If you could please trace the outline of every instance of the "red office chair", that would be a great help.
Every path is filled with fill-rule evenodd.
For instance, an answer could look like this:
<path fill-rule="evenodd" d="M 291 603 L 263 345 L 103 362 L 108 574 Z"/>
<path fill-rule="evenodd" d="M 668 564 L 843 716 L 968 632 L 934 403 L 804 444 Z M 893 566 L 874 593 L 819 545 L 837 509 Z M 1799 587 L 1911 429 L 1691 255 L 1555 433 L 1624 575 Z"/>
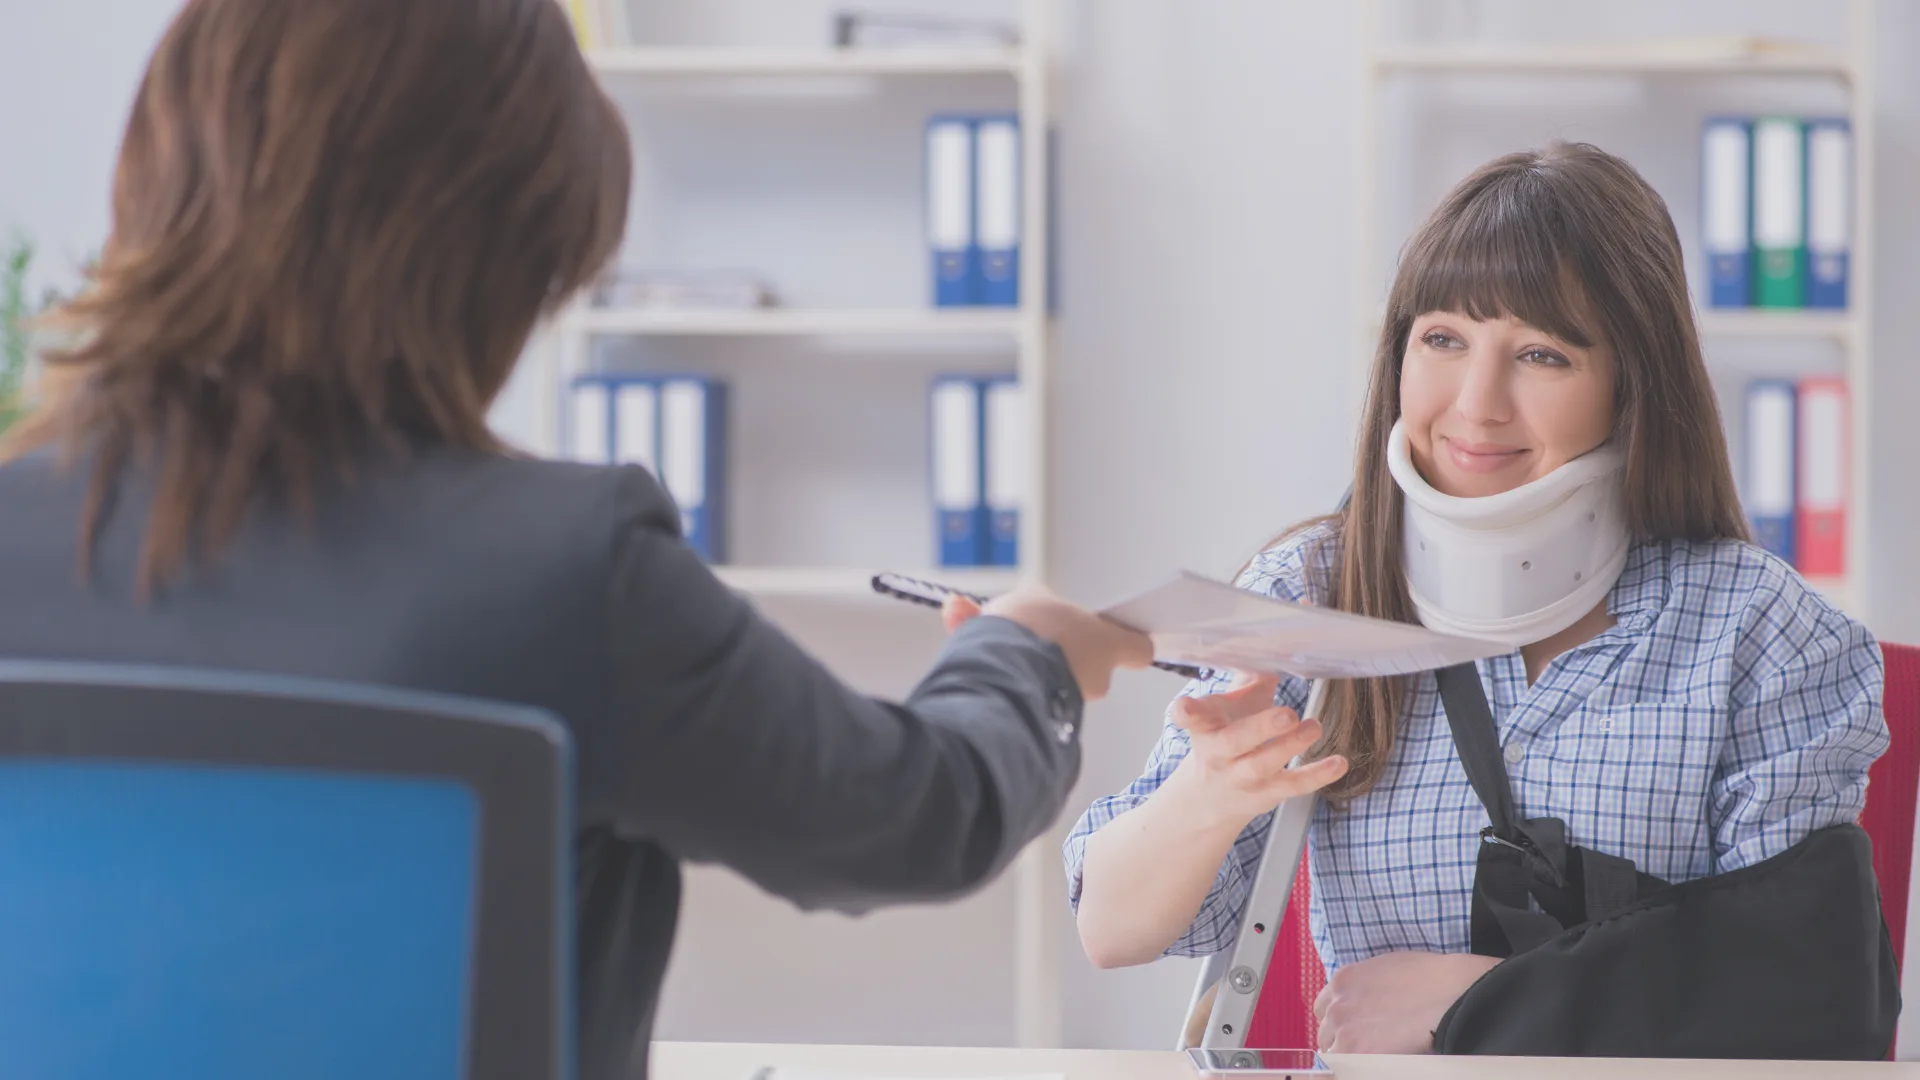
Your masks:
<path fill-rule="evenodd" d="M 1882 644 L 1885 678 L 1884 710 L 1890 733 L 1889 749 L 1871 768 L 1867 800 L 1859 822 L 1872 838 L 1874 867 L 1881 891 L 1882 906 L 1894 951 L 1902 966 L 1903 995 L 1911 999 L 1914 992 L 1904 964 L 1905 931 L 1908 921 L 1917 796 L 1920 792 L 1920 647 Z M 1896 1036 L 1896 1051 L 1889 1057 L 1913 1058 L 1914 1035 Z M 1899 1053 L 1904 1044 L 1910 1052 Z"/>
<path fill-rule="evenodd" d="M 1260 1048 L 1307 1048 L 1316 1046 L 1317 1024 L 1312 1005 L 1326 982 L 1324 966 L 1311 939 L 1308 923 L 1310 889 L 1307 856 L 1303 854 L 1284 915 L 1279 926 L 1267 974 L 1254 1007 L 1244 1046 Z"/>
<path fill-rule="evenodd" d="M 1873 840 L 1874 866 L 1882 894 L 1882 903 L 1896 955 L 1904 961 L 1904 933 L 1907 922 L 1910 876 L 1916 813 L 1916 796 L 1920 794 L 1920 646 L 1882 645 L 1886 669 L 1884 708 L 1890 734 L 1889 750 L 1871 767 L 1867 801 L 1859 822 Z"/>
<path fill-rule="evenodd" d="M 1874 866 L 1882 894 L 1882 904 L 1896 956 L 1903 959 L 1917 798 L 1920 793 L 1920 647 L 1882 645 L 1886 668 L 1884 710 L 1890 734 L 1890 747 L 1871 768 L 1867 800 L 1859 822 L 1873 840 Z M 1306 917 L 1309 901 L 1309 882 L 1304 859 L 1276 939 L 1268 974 L 1257 1001 L 1245 1045 L 1251 1047 L 1314 1047 L 1318 1030 L 1311 1006 L 1325 983 L 1324 967 L 1310 938 Z"/>

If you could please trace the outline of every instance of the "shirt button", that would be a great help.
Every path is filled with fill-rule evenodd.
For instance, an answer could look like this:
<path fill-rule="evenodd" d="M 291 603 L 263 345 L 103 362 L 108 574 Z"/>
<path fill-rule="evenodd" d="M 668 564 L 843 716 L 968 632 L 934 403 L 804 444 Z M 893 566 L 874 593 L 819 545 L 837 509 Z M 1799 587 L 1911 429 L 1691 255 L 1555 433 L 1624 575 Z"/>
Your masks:
<path fill-rule="evenodd" d="M 1515 743 L 1506 747 L 1504 755 L 1509 764 L 1518 765 L 1525 759 L 1526 751 L 1522 745 Z"/>
<path fill-rule="evenodd" d="M 1054 721 L 1053 727 L 1055 736 L 1058 742 L 1064 745 L 1072 741 L 1077 729 L 1076 719 L 1074 715 L 1075 696 L 1069 688 L 1062 686 L 1055 688 L 1050 696 L 1050 711 Z"/>
<path fill-rule="evenodd" d="M 1051 696 L 1051 711 L 1054 718 L 1062 722 L 1068 722 L 1073 710 L 1073 696 L 1070 690 L 1064 687 L 1059 687 L 1054 690 Z"/>

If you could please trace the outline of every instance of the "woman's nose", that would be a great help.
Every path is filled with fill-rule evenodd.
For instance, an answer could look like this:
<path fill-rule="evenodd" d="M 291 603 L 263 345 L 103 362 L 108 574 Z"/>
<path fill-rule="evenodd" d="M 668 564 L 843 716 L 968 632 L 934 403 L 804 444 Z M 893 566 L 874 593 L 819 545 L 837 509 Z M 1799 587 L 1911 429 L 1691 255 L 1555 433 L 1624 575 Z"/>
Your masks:
<path fill-rule="evenodd" d="M 1469 422 L 1491 424 L 1504 423 L 1512 419 L 1511 367 L 1497 353 L 1482 349 L 1470 356 L 1456 396 L 1455 409 Z"/>

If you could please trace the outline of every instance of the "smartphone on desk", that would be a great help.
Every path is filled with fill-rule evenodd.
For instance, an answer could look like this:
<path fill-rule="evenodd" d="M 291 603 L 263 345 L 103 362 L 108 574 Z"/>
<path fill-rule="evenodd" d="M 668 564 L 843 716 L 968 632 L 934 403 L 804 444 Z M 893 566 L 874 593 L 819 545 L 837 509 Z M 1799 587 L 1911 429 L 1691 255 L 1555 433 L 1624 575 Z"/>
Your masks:
<path fill-rule="evenodd" d="M 1198 1077 L 1207 1078 L 1293 1078 L 1297 1080 L 1324 1080 L 1335 1075 L 1314 1050 L 1290 1049 L 1218 1049 L 1190 1048 L 1186 1051 Z"/>

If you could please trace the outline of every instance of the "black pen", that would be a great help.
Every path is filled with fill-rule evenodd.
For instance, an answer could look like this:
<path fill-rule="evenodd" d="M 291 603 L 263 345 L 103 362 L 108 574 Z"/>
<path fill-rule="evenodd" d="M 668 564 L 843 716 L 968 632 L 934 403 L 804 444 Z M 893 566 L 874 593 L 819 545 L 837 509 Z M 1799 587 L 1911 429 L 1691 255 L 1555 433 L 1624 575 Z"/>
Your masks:
<path fill-rule="evenodd" d="M 871 583 L 873 590 L 878 593 L 925 606 L 942 607 L 947 596 L 959 596 L 979 604 L 985 604 L 988 598 L 947 586 L 885 572 L 873 576 Z M 1163 661 L 1153 661 L 1153 667 L 1194 679 L 1206 678 L 1210 674 L 1207 670 L 1194 666 Z"/>

